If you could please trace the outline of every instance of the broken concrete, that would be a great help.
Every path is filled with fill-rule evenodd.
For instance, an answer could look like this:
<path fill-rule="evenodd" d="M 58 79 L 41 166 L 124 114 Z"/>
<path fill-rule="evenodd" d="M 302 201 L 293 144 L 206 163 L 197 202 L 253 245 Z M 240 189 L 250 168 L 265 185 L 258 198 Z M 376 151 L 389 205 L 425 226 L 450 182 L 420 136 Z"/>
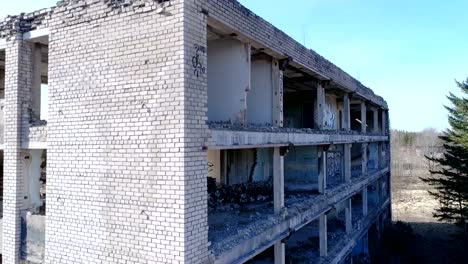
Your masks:
<path fill-rule="evenodd" d="M 388 136 L 377 136 L 357 135 L 342 133 L 333 134 L 321 132 L 314 133 L 300 132 L 290 132 L 286 129 L 282 132 L 257 132 L 245 131 L 223 130 L 217 130 L 211 129 L 211 135 L 212 142 L 209 146 L 210 149 L 225 149 L 248 148 L 262 148 L 286 146 L 293 145 L 298 146 L 317 145 L 333 143 L 334 144 L 344 144 L 348 143 L 388 141 Z M 282 131 L 279 129 L 275 129 L 275 131 Z"/>
<path fill-rule="evenodd" d="M 352 196 L 351 195 L 377 179 L 389 170 L 386 169 L 369 177 L 353 180 L 351 185 L 343 185 L 331 190 L 324 196 L 317 195 L 307 199 L 286 199 L 286 209 L 285 214 L 278 216 L 264 214 L 260 214 L 262 219 L 256 219 L 246 226 L 242 228 L 237 228 L 223 239 L 216 243 L 212 243 L 211 248 L 217 263 L 235 263 L 244 261 L 249 259 L 260 252 L 271 246 L 277 241 L 288 236 L 294 230 L 298 230 L 318 217 L 321 213 L 326 212 L 335 205 Z"/>
<path fill-rule="evenodd" d="M 372 224 L 374 223 L 376 218 L 380 215 L 382 211 L 389 206 L 390 200 L 388 200 L 382 204 L 381 208 L 378 208 L 373 211 L 370 216 L 357 225 L 357 228 L 354 229 L 352 234 L 344 237 L 335 248 L 335 250 L 328 255 L 330 256 L 322 260 L 318 263 L 330 263 L 337 264 L 341 262 L 347 255 L 351 253 L 351 252 L 358 242 L 367 231 Z"/>

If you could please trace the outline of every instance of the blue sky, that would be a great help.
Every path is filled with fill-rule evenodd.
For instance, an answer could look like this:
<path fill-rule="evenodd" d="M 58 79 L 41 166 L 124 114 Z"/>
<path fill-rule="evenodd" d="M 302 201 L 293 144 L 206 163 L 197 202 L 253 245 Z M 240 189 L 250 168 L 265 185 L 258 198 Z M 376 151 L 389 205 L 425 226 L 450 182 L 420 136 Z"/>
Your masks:
<path fill-rule="evenodd" d="M 447 128 L 447 115 L 443 105 L 448 103 L 445 97 L 450 91 L 460 94 L 453 80 L 462 80 L 468 77 L 468 35 L 466 31 L 468 24 L 466 13 L 468 9 L 468 1 L 460 0 L 442 1 L 424 0 L 296 0 L 292 1 L 272 0 L 239 0 L 247 7 L 302 43 L 316 51 L 352 75 L 387 100 L 390 108 L 391 122 L 393 128 L 417 131 L 428 127 Z M 25 11 L 32 11 L 40 8 L 53 6 L 57 0 L 18 0 L 3 2 L 0 11 L 0 17 Z"/>
<path fill-rule="evenodd" d="M 466 13 L 468 9 L 468 1 L 394 0 L 306 0 L 284 1 L 258 0 L 241 0 L 240 2 L 302 43 L 324 56 L 385 98 L 390 106 L 391 124 L 393 128 L 417 131 L 428 127 L 447 128 L 447 114 L 442 104 L 448 104 L 445 96 L 450 91 L 460 94 L 453 80 L 465 80 L 468 76 L 468 19 Z"/>

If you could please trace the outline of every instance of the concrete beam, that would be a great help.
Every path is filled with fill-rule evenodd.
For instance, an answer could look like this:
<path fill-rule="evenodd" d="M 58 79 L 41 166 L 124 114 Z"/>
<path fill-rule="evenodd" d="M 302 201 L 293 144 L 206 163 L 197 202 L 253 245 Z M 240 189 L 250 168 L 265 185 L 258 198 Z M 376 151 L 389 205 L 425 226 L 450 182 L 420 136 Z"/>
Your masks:
<path fill-rule="evenodd" d="M 343 129 L 347 130 L 348 132 L 351 128 L 350 105 L 350 101 L 349 94 L 346 94 L 343 99 L 344 100 L 343 103 Z"/>
<path fill-rule="evenodd" d="M 215 261 L 216 264 L 227 263 L 243 263 L 265 250 L 316 219 L 333 208 L 333 207 L 349 198 L 380 177 L 389 171 L 388 168 L 377 172 L 369 177 L 362 177 L 353 181 L 351 184 L 343 185 L 328 191 L 326 195 L 318 195 L 288 208 L 289 216 L 285 219 L 278 215 L 274 223 L 266 224 L 264 229 L 261 230 L 255 229 L 256 235 L 250 238 L 245 239 L 243 234 L 238 234 L 226 237 L 225 240 L 217 243 L 227 244 L 231 241 L 237 241 L 235 246 L 223 252 L 216 252 Z"/>
<path fill-rule="evenodd" d="M 362 175 L 366 175 L 368 170 L 367 169 L 368 158 L 367 151 L 368 147 L 368 143 L 362 143 L 361 148 L 362 157 L 361 161 L 362 171 Z"/>
<path fill-rule="evenodd" d="M 383 200 L 382 182 L 382 178 L 380 178 L 377 180 L 377 184 L 378 200 L 379 206 L 380 206 Z"/>
<path fill-rule="evenodd" d="M 350 197 L 346 203 L 347 203 L 345 209 L 345 222 L 346 232 L 347 234 L 351 234 L 352 232 L 352 201 Z"/>
<path fill-rule="evenodd" d="M 41 38 L 48 37 L 50 33 L 48 28 L 42 28 L 44 29 L 40 29 L 27 32 L 23 34 L 23 40 L 28 41 L 34 42 L 36 40 Z"/>
<path fill-rule="evenodd" d="M 367 123 L 366 125 L 367 119 L 367 115 L 366 102 L 362 101 L 361 104 L 361 131 L 362 133 L 366 133 L 367 127 Z"/>
<path fill-rule="evenodd" d="M 241 125 L 245 127 L 248 123 L 248 119 L 247 115 L 248 111 L 248 100 L 249 92 L 250 92 L 252 88 L 251 77 L 251 70 L 247 70 L 247 83 L 248 81 L 247 87 L 240 87 L 245 90 L 244 91 L 244 98 L 242 103 L 241 116 Z M 248 69 L 252 69 L 251 62 L 251 44 L 249 43 L 244 43 L 244 48 L 246 51 L 248 67 Z"/>
<path fill-rule="evenodd" d="M 320 215 L 319 220 L 319 244 L 320 256 L 322 257 L 326 257 L 328 253 L 327 231 L 327 215 L 324 213 Z"/>
<path fill-rule="evenodd" d="M 277 264 L 285 264 L 285 243 L 279 242 L 274 245 L 274 263 Z"/>
<path fill-rule="evenodd" d="M 386 133 L 386 126 L 387 118 L 387 114 L 385 110 L 382 110 L 382 126 L 381 131 L 382 129 L 382 134 L 385 135 Z"/>
<path fill-rule="evenodd" d="M 374 133 L 378 133 L 379 132 L 378 117 L 378 110 L 377 108 L 374 108 L 372 109 L 373 113 L 373 127 L 372 129 Z"/>
<path fill-rule="evenodd" d="M 266 132 L 244 131 L 221 130 L 211 129 L 211 136 L 210 145 L 206 146 L 210 149 L 235 149 L 258 148 L 266 148 L 286 146 L 292 144 L 296 146 L 306 146 L 332 144 L 363 143 L 361 142 L 379 142 L 383 141 L 387 142 L 390 138 L 387 136 L 376 136 L 341 134 L 330 134 L 300 133 L 301 132 L 293 133 L 285 129 L 284 132 Z"/>
<path fill-rule="evenodd" d="M 274 195 L 273 193 L 274 199 L 274 210 L 275 214 L 279 214 L 284 206 L 284 156 L 282 156 L 280 152 L 280 148 L 276 147 L 278 148 L 274 148 L 273 167 L 273 179 Z"/>
<path fill-rule="evenodd" d="M 316 106 L 317 120 L 315 120 L 319 130 L 322 130 L 324 126 L 324 118 L 325 98 L 325 88 L 319 83 L 317 86 L 317 104 Z"/>
<path fill-rule="evenodd" d="M 377 168 L 379 169 L 383 167 L 383 146 L 381 142 L 376 143 L 378 144 L 378 156 L 377 163 L 378 161 Z"/>
<path fill-rule="evenodd" d="M 273 95 L 273 121 L 274 126 L 279 127 L 283 127 L 283 90 L 283 72 L 279 68 L 279 60 L 274 59 L 272 63 L 272 73 Z"/>
<path fill-rule="evenodd" d="M 351 180 L 351 152 L 352 144 L 344 144 L 344 178 L 345 182 L 350 182 Z"/>
<path fill-rule="evenodd" d="M 319 163 L 320 161 L 319 168 L 319 177 L 318 181 L 319 193 L 323 194 L 326 192 L 327 180 L 327 152 L 325 151 L 321 148 L 319 148 Z"/>
<path fill-rule="evenodd" d="M 362 193 L 362 210 L 363 216 L 366 216 L 368 213 L 368 190 L 367 186 L 363 188 Z"/>

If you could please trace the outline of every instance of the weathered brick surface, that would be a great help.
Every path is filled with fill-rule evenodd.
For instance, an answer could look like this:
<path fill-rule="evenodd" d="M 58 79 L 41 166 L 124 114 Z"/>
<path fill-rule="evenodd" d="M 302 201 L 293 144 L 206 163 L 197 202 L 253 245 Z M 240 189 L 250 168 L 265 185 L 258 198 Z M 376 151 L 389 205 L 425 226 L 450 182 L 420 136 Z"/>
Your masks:
<path fill-rule="evenodd" d="M 49 8 L 43 9 L 33 12 L 29 13 L 23 13 L 19 15 L 9 16 L 5 18 L 0 20 L 0 38 L 4 38 L 9 39 L 13 36 L 18 33 L 23 33 L 28 32 L 33 30 L 47 28 L 49 25 L 49 21 L 53 12 L 53 8 Z"/>
<path fill-rule="evenodd" d="M 29 87 L 31 87 L 32 73 L 31 52 L 33 47 L 28 43 L 23 43 L 21 35 L 12 35 L 7 44 L 5 66 L 6 70 L 5 74 L 6 78 L 5 83 L 5 109 L 4 156 L 3 193 L 3 224 L 2 263 L 18 263 L 19 259 L 20 233 L 21 229 L 20 224 L 20 215 L 24 205 L 24 201 L 26 193 L 24 189 L 25 183 L 22 169 L 24 160 L 24 156 L 21 152 L 21 129 L 25 124 L 25 113 L 27 113 L 29 93 Z"/>
<path fill-rule="evenodd" d="M 64 5 L 56 9 L 50 27 L 50 53 L 48 145 L 48 194 L 46 240 L 46 263 L 203 263 L 208 255 L 207 235 L 205 154 L 201 148 L 206 132 L 206 75 L 195 76 L 192 67 L 192 57 L 196 55 L 195 44 L 205 46 L 205 18 L 198 12 L 195 1 L 173 1 L 164 14 L 157 14 L 154 10 L 158 6 L 113 8 L 103 1 L 82 1 L 77 4 Z M 200 52 L 200 60 L 205 58 Z"/>
<path fill-rule="evenodd" d="M 187 263 L 206 263 L 208 257 L 207 192 L 206 161 L 207 153 L 201 149 L 206 145 L 209 134 L 207 123 L 207 60 L 206 17 L 202 12 L 202 0 L 184 0 L 184 7 L 184 81 L 184 117 L 185 127 L 184 131 L 185 151 L 184 163 L 185 167 L 185 184 L 186 222 L 185 231 L 186 249 L 188 253 Z"/>

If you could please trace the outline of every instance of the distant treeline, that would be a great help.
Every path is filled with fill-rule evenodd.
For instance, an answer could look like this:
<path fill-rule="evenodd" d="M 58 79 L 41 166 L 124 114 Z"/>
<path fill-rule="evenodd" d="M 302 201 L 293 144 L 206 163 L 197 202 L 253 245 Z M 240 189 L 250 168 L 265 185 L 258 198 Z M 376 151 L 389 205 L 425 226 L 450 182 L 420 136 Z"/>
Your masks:
<path fill-rule="evenodd" d="M 434 168 L 435 164 L 433 162 L 429 162 L 425 157 L 439 157 L 444 152 L 443 143 L 438 136 L 443 134 L 435 129 L 429 128 L 419 132 L 413 132 L 401 130 L 392 130 L 391 133 L 392 170 L 392 178 L 394 185 L 399 187 L 397 188 L 405 188 L 413 186 L 417 186 L 422 183 L 419 177 L 425 177 L 429 175 L 429 170 Z"/>
<path fill-rule="evenodd" d="M 413 132 L 401 130 L 392 130 L 391 135 L 391 142 L 393 147 L 406 147 L 427 148 L 441 148 L 443 144 L 439 137 L 443 134 L 434 128 L 427 128 L 420 132 Z"/>

